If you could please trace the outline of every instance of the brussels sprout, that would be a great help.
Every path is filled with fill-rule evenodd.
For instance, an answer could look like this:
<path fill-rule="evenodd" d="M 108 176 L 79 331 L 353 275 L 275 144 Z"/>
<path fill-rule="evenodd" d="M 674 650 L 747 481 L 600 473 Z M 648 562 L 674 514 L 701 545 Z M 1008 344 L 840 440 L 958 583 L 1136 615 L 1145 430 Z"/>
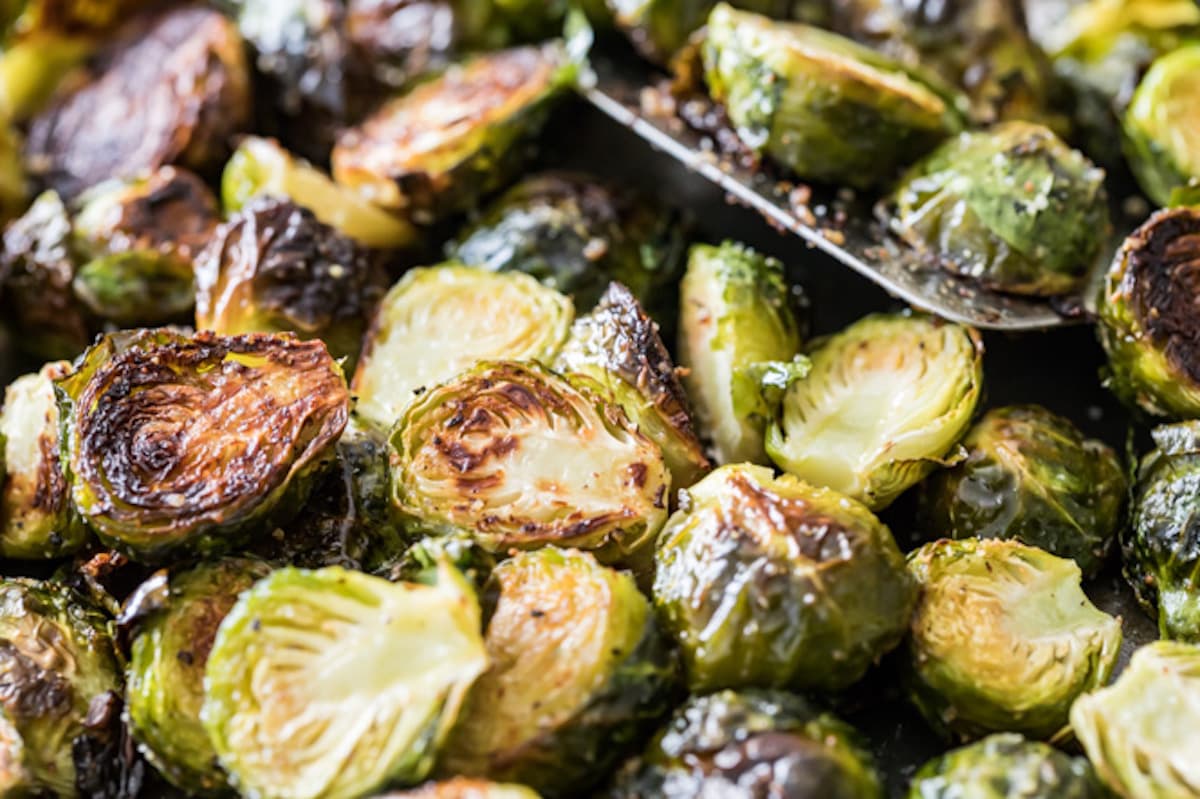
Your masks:
<path fill-rule="evenodd" d="M 407 410 L 391 435 L 393 502 L 415 527 L 435 533 L 467 529 L 486 547 L 498 551 L 554 545 L 591 550 L 604 562 L 627 560 L 641 552 L 665 522 L 670 478 L 659 446 L 633 427 L 619 407 L 533 363 L 482 362 L 449 381 L 422 394 Z"/>
<path fill-rule="evenodd" d="M 1200 795 L 1200 760 L 1197 756 L 1195 731 L 1200 719 L 1200 647 L 1176 642 L 1153 642 L 1137 650 L 1120 678 L 1111 686 L 1078 698 L 1071 710 L 1071 722 L 1074 732 L 1102 780 L 1125 799 L 1185 799 Z"/>
<path fill-rule="evenodd" d="M 925 529 L 938 536 L 959 539 L 971 537 L 1014 539 L 1076 561 L 1086 576 L 1094 576 L 1103 564 L 1122 519 L 1122 509 L 1128 486 L 1125 473 L 1114 451 L 1099 440 L 1087 439 L 1070 421 L 1034 404 L 991 409 L 969 432 L 963 442 L 968 457 L 951 469 L 935 472 L 923 485 L 921 501 Z"/>
<path fill-rule="evenodd" d="M 930 252 L 945 269 L 977 279 L 986 286 L 1005 292 L 1039 295 L 1063 294 L 1081 289 L 1097 259 L 1110 226 L 1103 171 L 1042 126 L 1024 122 L 1008 122 L 984 132 L 963 133 L 938 148 L 909 172 L 893 196 L 897 208 L 891 226 L 913 246 Z"/>
<path fill-rule="evenodd" d="M 1098 304 L 1098 335 L 1108 355 L 1108 370 L 1105 385 L 1126 403 L 1153 415 L 1183 418 L 1200 416 L 1200 351 L 1194 331 L 1197 290 L 1190 277 L 1191 266 L 1200 256 L 1200 208 L 1181 207 L 1157 212 L 1124 241 L 1106 275 Z"/>
<path fill-rule="evenodd" d="M 302 339 L 323 339 L 334 357 L 347 359 L 349 369 L 356 361 L 368 318 L 387 289 L 387 276 L 378 259 L 336 230 L 320 222 L 313 213 L 286 199 L 263 197 L 251 202 L 218 228 L 196 263 L 196 327 L 227 335 L 255 332 L 296 332 Z"/>
<path fill-rule="evenodd" d="M 1028 741 L 1018 734 L 1000 733 L 942 755 L 925 764 L 915 775 L 908 793 L 909 799 L 1003 799 L 1016 796 L 1032 799 L 1105 799 L 1107 794 L 1087 760 L 1066 755 L 1043 743 Z"/>
<path fill-rule="evenodd" d="M 495 359 L 552 361 L 566 340 L 574 315 L 572 301 L 523 274 L 495 274 L 454 264 L 411 270 L 384 297 L 365 343 L 362 358 L 352 382 L 360 416 L 385 430 L 393 425 L 417 394 L 446 380 L 480 360 Z"/>
<path fill-rule="evenodd" d="M 445 565 L 435 585 L 399 584 L 334 566 L 314 571 L 286 568 L 275 572 L 244 593 L 219 627 L 205 670 L 205 698 L 201 716 L 222 765 L 239 791 L 248 796 L 337 799 L 361 796 L 388 783 L 417 783 L 426 776 L 471 684 L 487 667 L 479 607 L 471 588 L 453 568 Z"/>
<path fill-rule="evenodd" d="M 716 462 L 766 462 L 762 434 L 773 412 L 763 401 L 760 383 L 763 373 L 774 364 L 784 374 L 790 365 L 794 376 L 802 376 L 804 366 L 791 362 L 800 349 L 799 324 L 791 304 L 782 264 L 740 245 L 727 242 L 718 246 L 694 245 L 689 252 L 687 270 L 680 287 L 680 326 L 678 347 L 686 389 L 693 402 L 701 431 L 710 441 Z"/>
<path fill-rule="evenodd" d="M 676 663 L 657 625 L 649 602 L 641 595 L 632 576 L 600 566 L 592 556 L 582 552 L 546 549 L 519 554 L 497 566 L 490 581 L 499 598 L 484 635 L 492 667 L 474 685 L 445 747 L 439 768 L 446 773 L 487 777 L 526 784 L 549 796 L 577 796 L 600 779 L 639 742 L 645 727 L 669 712 Z"/>
<path fill-rule="evenodd" d="M 493 783 L 483 780 L 461 777 L 457 777 L 449 780 L 429 783 L 410 790 L 390 792 L 379 796 L 375 799 L 540 799 L 537 793 L 523 786 Z"/>
<path fill-rule="evenodd" d="M 891 532 L 863 506 L 828 489 L 814 488 L 788 475 L 776 479 L 769 468 L 744 464 L 723 466 L 685 492 L 682 508 L 671 517 L 656 543 L 654 600 L 666 627 L 680 644 L 689 686 L 694 691 L 755 686 L 839 690 L 858 680 L 873 662 L 900 642 L 917 595 Z"/>
<path fill-rule="evenodd" d="M 674 311 L 665 300 L 673 300 L 672 288 L 683 266 L 683 239 L 677 218 L 638 195 L 580 174 L 551 172 L 530 177 L 516 185 L 485 209 L 480 219 L 463 231 L 447 249 L 448 257 L 466 264 L 496 271 L 521 271 L 532 275 L 548 286 L 573 296 L 579 308 L 590 308 L 597 303 L 611 280 L 623 283 L 655 318 L 667 318 Z"/>
<path fill-rule="evenodd" d="M 1158 59 L 1142 79 L 1123 118 L 1126 151 L 1130 166 L 1146 194 L 1159 205 L 1167 205 L 1174 189 L 1185 184 L 1191 178 L 1200 178 L 1200 116 L 1196 113 L 1200 104 L 1200 42 L 1182 47 Z"/>
<path fill-rule="evenodd" d="M 821 713 L 799 697 L 776 691 L 726 691 L 689 699 L 647 749 L 640 766 L 625 772 L 610 795 L 614 799 L 683 799 L 687 797 L 721 797 L 725 799 L 764 799 L 769 796 L 793 799 L 883 799 L 883 789 L 870 757 L 853 728 L 828 713 Z"/>
<path fill-rule="evenodd" d="M 167 164 L 178 164 L 201 172 L 219 163 L 227 153 L 227 139 L 247 122 L 250 109 L 249 81 L 241 40 L 233 23 L 217 12 L 198 6 L 186 6 L 131 21 L 98 56 L 92 80 L 57 100 L 33 119 L 24 151 L 32 178 L 68 198 L 108 178 L 130 178 Z"/>
<path fill-rule="evenodd" d="M 457 2 L 453 0 L 345 0 L 345 27 L 347 36 L 372 69 L 373 77 L 382 83 L 400 87 L 408 85 L 416 78 L 443 69 L 459 49 L 478 31 L 488 29 L 492 0 Z"/>
<path fill-rule="evenodd" d="M 226 777 L 217 765 L 215 751 L 200 720 L 205 668 L 218 627 L 242 593 L 271 571 L 265 564 L 254 560 L 227 558 L 178 573 L 158 572 L 133 596 L 123 612 L 123 618 L 135 618 L 138 630 L 132 644 L 128 670 L 127 715 L 131 730 L 143 753 L 171 783 L 187 791 L 212 792 L 226 788 Z"/>
<path fill-rule="evenodd" d="M 722 2 L 710 15 L 702 51 L 706 78 L 713 99 L 722 103 L 742 143 L 755 152 L 767 155 L 803 177 L 865 187 L 889 178 L 896 168 L 912 161 L 962 125 L 958 113 L 940 93 L 890 60 L 841 36 L 800 24 L 775 22 L 751 13 L 739 12 Z"/>
<path fill-rule="evenodd" d="M 483 547 L 467 533 L 427 536 L 412 544 L 399 559 L 379 570 L 382 575 L 393 581 L 428 583 L 435 577 L 443 561 L 448 562 L 456 568 L 481 595 L 488 586 L 488 582 L 499 561 L 499 556 Z M 491 595 L 483 594 L 486 599 L 492 599 Z M 485 616 L 489 609 L 485 607 Z"/>
<path fill-rule="evenodd" d="M 1113 668 L 1122 637 L 1120 621 L 1095 608 L 1080 588 L 1081 571 L 1074 562 L 1010 540 L 968 539 L 960 541 L 942 540 L 925 545 L 909 555 L 909 567 L 922 589 L 910 624 L 908 679 L 912 701 L 935 729 L 965 737 L 977 737 L 995 731 L 1019 732 L 1038 739 L 1056 735 L 1066 724 L 1071 704 L 1079 695 L 1105 684 Z"/>
<path fill-rule="evenodd" d="M 6 389 L 3 408 L 0 412 L 0 440 L 3 444 L 4 456 L 0 471 L 0 556 L 21 559 L 50 559 L 75 552 L 86 541 L 87 531 L 71 506 L 59 459 L 59 416 L 52 382 L 70 372 L 70 365 L 63 361 L 46 364 L 38 373 L 21 376 Z"/>
<path fill-rule="evenodd" d="M 308 209 L 323 223 L 331 226 L 365 246 L 384 249 L 405 247 L 416 243 L 419 234 L 410 223 L 362 199 L 355 193 L 335 183 L 321 171 L 304 161 L 293 156 L 271 139 L 246 136 L 225 166 L 221 182 L 222 201 L 225 211 L 232 214 L 240 210 L 256 196 L 269 195 L 287 198 Z"/>
<path fill-rule="evenodd" d="M 481 55 L 386 103 L 363 122 L 341 134 L 331 154 L 334 178 L 384 208 L 401 209 L 419 221 L 467 209 L 480 194 L 499 188 L 511 178 L 523 160 L 526 136 L 539 129 L 552 101 L 573 84 L 578 68 L 560 42 Z"/>
<path fill-rule="evenodd" d="M 296 512 L 346 424 L 351 400 L 340 370 L 321 342 L 302 342 L 291 336 L 256 335 L 224 337 L 202 332 L 190 338 L 167 329 L 128 332 L 104 336 L 82 356 L 72 374 L 56 382 L 63 432 L 63 463 L 74 505 L 104 543 L 142 563 L 186 553 L 212 554 L 227 551 Z"/>
<path fill-rule="evenodd" d="M 766 449 L 773 461 L 785 470 L 813 484 L 827 486 L 862 501 L 873 510 L 881 509 L 940 465 L 950 465 L 962 458 L 957 442 L 968 428 L 981 391 L 983 346 L 975 330 L 920 315 L 871 315 L 819 343 L 811 353 L 812 369 L 806 379 L 793 383 L 784 397 L 781 413 L 767 431 Z"/>

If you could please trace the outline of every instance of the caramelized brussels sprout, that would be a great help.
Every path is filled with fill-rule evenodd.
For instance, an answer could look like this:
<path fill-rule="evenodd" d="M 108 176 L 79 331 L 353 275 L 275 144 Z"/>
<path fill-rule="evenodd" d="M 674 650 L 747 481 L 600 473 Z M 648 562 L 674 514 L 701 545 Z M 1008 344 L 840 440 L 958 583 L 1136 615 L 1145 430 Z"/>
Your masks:
<path fill-rule="evenodd" d="M 549 548 L 520 554 L 498 565 L 490 580 L 499 597 L 484 635 L 492 667 L 473 686 L 441 759 L 440 769 L 449 774 L 474 775 L 527 784 L 547 796 L 577 796 L 596 783 L 641 740 L 642 731 L 669 711 L 676 664 L 647 600 L 641 595 L 632 576 L 600 566 L 590 554 Z"/>
<path fill-rule="evenodd" d="M 883 789 L 870 757 L 855 730 L 831 714 L 819 712 L 798 696 L 776 691 L 725 691 L 688 700 L 648 748 L 640 765 L 624 772 L 610 795 L 614 799 L 682 799 L 686 797 L 722 797 L 728 799 L 759 799 L 767 797 L 788 797 L 792 799 L 883 799 Z"/>
<path fill-rule="evenodd" d="M 814 484 L 827 486 L 858 499 L 874 511 L 886 507 L 901 493 L 941 465 L 951 465 L 962 458 L 957 442 L 968 428 L 981 391 L 983 342 L 973 329 L 918 315 L 871 315 L 819 343 L 811 353 L 812 369 L 806 379 L 792 383 L 783 400 L 781 413 L 768 430 L 766 448 L 773 461 L 786 471 Z"/>
<path fill-rule="evenodd" d="M 291 336 L 258 335 L 223 337 L 203 332 L 191 337 L 166 329 L 127 332 L 103 337 L 81 357 L 74 372 L 56 382 L 64 435 L 64 465 L 75 506 L 104 543 L 138 561 L 152 562 L 183 553 L 216 554 L 244 543 L 253 534 L 281 523 L 299 509 L 317 472 L 325 465 L 349 415 L 350 397 L 340 370 L 321 342 L 302 342 Z"/>
<path fill-rule="evenodd" d="M 1105 799 L 1107 794 L 1088 761 L 1083 758 L 1069 756 L 1043 743 L 1027 741 L 1020 735 L 1000 732 L 973 744 L 959 748 L 931 760 L 915 774 L 909 790 L 908 799 L 1002 799 L 1019 796 L 1034 799 Z"/>
<path fill-rule="evenodd" d="M 322 339 L 335 358 L 345 358 L 350 369 L 357 358 L 367 321 L 387 288 L 387 275 L 378 259 L 338 231 L 320 222 L 313 213 L 284 198 L 264 197 L 251 202 L 216 230 L 209 244 L 196 262 L 196 327 L 227 335 L 255 332 L 296 332 L 302 339 Z"/>
<path fill-rule="evenodd" d="M 839 690 L 858 680 L 875 660 L 901 642 L 915 598 L 915 586 L 889 530 L 861 505 L 828 489 L 814 488 L 788 475 L 776 479 L 769 468 L 744 464 L 723 466 L 685 492 L 686 498 L 660 534 L 655 555 L 654 600 L 665 625 L 680 645 L 689 686 L 693 691 L 760 686 Z"/>
<path fill-rule="evenodd" d="M 1174 189 L 1185 184 L 1189 178 L 1200 178 L 1200 78 L 1200 43 L 1194 43 L 1178 49 L 1156 60 L 1139 85 L 1123 118 L 1126 151 L 1130 166 L 1146 194 L 1159 205 L 1167 205 Z"/>
<path fill-rule="evenodd" d="M 7 388 L 0 416 L 0 441 L 4 454 L 0 467 L 0 556 L 19 559 L 50 559 L 72 553 L 81 547 L 87 536 L 86 528 L 72 508 L 59 460 L 59 416 L 52 382 L 70 372 L 70 365 L 64 362 L 46 364 L 38 373 L 21 376 Z"/>
<path fill-rule="evenodd" d="M 314 571 L 286 568 L 275 572 L 244 593 L 219 627 L 205 669 L 205 697 L 201 718 L 223 766 L 242 795 L 323 799 L 352 799 L 391 783 L 417 783 L 427 775 L 445 735 L 453 725 L 468 689 L 489 664 L 480 630 L 480 609 L 471 588 L 451 566 L 443 567 L 435 585 L 399 584 L 334 566 Z"/>
<path fill-rule="evenodd" d="M 605 562 L 629 560 L 653 540 L 666 518 L 670 478 L 659 446 L 634 428 L 619 407 L 533 363 L 482 362 L 449 381 L 422 394 L 407 410 L 391 435 L 393 502 L 415 527 L 435 533 L 466 529 L 489 549 L 535 548 L 548 544 L 590 550 Z"/>
<path fill-rule="evenodd" d="M 462 777 L 457 777 L 445 781 L 431 782 L 409 790 L 391 792 L 379 795 L 376 799 L 540 799 L 537 793 L 526 787 L 515 785 L 494 783 L 484 780 Z"/>
<path fill-rule="evenodd" d="M 949 469 L 936 472 L 923 484 L 921 503 L 925 529 L 936 536 L 958 539 L 972 537 L 1014 539 L 1076 561 L 1085 576 L 1094 576 L 1100 569 L 1122 522 L 1122 509 L 1128 486 L 1125 473 L 1115 452 L 1101 441 L 1086 438 L 1070 421 L 1036 405 L 1002 407 L 988 412 L 965 436 L 966 459 Z"/>
<path fill-rule="evenodd" d="M 912 701 L 935 729 L 967 738 L 998 731 L 1020 732 L 1034 738 L 1049 738 L 1065 727 L 1072 702 L 1080 695 L 1104 685 L 1113 669 L 1122 637 L 1120 621 L 1095 608 L 1080 588 L 1081 573 L 1076 563 L 1014 541 L 986 539 L 967 539 L 960 541 L 942 540 L 925 545 L 909 555 L 909 569 L 922 588 L 910 625 L 908 682 Z"/>
<path fill-rule="evenodd" d="M 773 369 L 786 379 L 803 376 L 805 363 L 793 360 L 800 349 L 799 323 L 791 303 L 782 263 L 728 241 L 719 246 L 695 245 L 690 249 L 687 270 L 680 287 L 680 325 L 678 349 L 685 376 L 683 381 L 694 405 L 701 433 L 711 441 L 713 455 L 717 463 L 766 462 L 762 435 L 774 411 L 764 402 L 761 383 L 763 375 Z"/>
<path fill-rule="evenodd" d="M 1111 686 L 1078 698 L 1071 710 L 1071 722 L 1074 732 L 1103 782 L 1125 799 L 1166 799 L 1196 797 L 1200 781 L 1200 760 L 1196 755 L 1195 729 L 1200 719 L 1200 647 L 1176 642 L 1153 642 L 1137 650 L 1120 678 Z"/>
<path fill-rule="evenodd" d="M 24 152 L 32 178 L 68 198 L 108 178 L 130 178 L 167 164 L 178 164 L 202 172 L 219 163 L 227 153 L 227 140 L 247 122 L 250 109 L 249 81 L 242 43 L 234 24 L 215 11 L 198 6 L 187 6 L 132 20 L 98 56 L 92 80 L 60 98 L 33 119 Z"/>
<path fill-rule="evenodd" d="M 977 279 L 990 288 L 1020 294 L 1047 295 L 1067 293 L 1084 287 L 1110 227 L 1103 172 L 1041 125 L 1010 121 L 983 132 L 963 133 L 938 148 L 909 172 L 893 196 L 897 208 L 891 226 L 912 245 L 931 254 L 945 269 Z"/>
<path fill-rule="evenodd" d="M 552 361 L 568 336 L 574 313 L 571 300 L 523 274 L 496 274 L 448 263 L 440 267 L 409 270 L 383 299 L 365 343 L 363 355 L 352 382 L 360 416 L 384 430 L 391 427 L 420 392 L 430 389 L 478 361 L 491 359 Z"/>
<path fill-rule="evenodd" d="M 943 95 L 884 56 L 835 34 L 801 24 L 777 22 L 751 13 L 737 11 L 722 2 L 710 14 L 702 54 L 707 82 L 713 98 L 723 105 L 742 143 L 754 152 L 767 155 L 802 177 L 865 187 L 890 178 L 897 167 L 910 162 L 962 126 L 959 114 Z"/>
<path fill-rule="evenodd" d="M 227 787 L 224 773 L 219 769 L 215 751 L 200 720 L 205 668 L 218 627 L 242 593 L 271 570 L 259 561 L 231 557 L 176 573 L 157 572 L 129 599 L 122 613 L 122 622 L 137 624 L 127 672 L 127 717 L 133 734 L 144 754 L 173 785 L 192 792 L 216 792 Z"/>

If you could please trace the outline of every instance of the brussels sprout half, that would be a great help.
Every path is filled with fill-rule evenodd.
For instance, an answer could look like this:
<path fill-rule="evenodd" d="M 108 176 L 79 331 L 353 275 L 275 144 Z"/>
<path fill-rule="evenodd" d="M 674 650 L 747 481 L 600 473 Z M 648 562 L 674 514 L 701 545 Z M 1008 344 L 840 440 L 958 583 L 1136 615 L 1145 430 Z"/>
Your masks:
<path fill-rule="evenodd" d="M 953 750 L 926 763 L 915 775 L 909 789 L 908 799 L 1005 799 L 1018 796 L 1033 799 L 1107 799 L 1107 793 L 1086 759 L 1067 755 L 1044 743 L 1028 741 L 1018 734 L 1001 733 L 992 735 L 976 743 Z"/>
<path fill-rule="evenodd" d="M 1103 564 L 1123 520 L 1122 510 L 1128 487 L 1125 472 L 1114 450 L 1098 440 L 1086 438 L 1070 421 L 1034 404 L 991 409 L 968 433 L 963 442 L 968 457 L 951 468 L 933 473 L 922 486 L 921 509 L 925 529 L 935 536 L 959 539 L 971 537 L 1014 539 L 1076 561 L 1086 576 L 1094 576 Z"/>
<path fill-rule="evenodd" d="M 943 540 L 927 544 L 909 555 L 909 569 L 922 588 L 910 625 L 907 674 L 911 699 L 932 726 L 941 731 L 969 738 L 997 731 L 1020 732 L 1034 738 L 1049 738 L 1064 729 L 1072 701 L 1105 683 L 1113 669 L 1122 637 L 1120 621 L 1096 609 L 1080 589 L 1081 572 L 1075 563 L 1011 540 L 968 539 L 960 541 Z"/>
<path fill-rule="evenodd" d="M 392 783 L 415 784 L 426 776 L 471 684 L 487 667 L 479 607 L 471 588 L 451 566 L 443 567 L 434 585 L 399 584 L 334 566 L 314 571 L 287 568 L 275 572 L 244 593 L 219 627 L 206 667 L 202 720 L 230 780 L 245 796 L 351 799 Z"/>
<path fill-rule="evenodd" d="M 104 336 L 80 358 L 73 373 L 56 382 L 63 436 L 63 463 L 74 505 L 104 543 L 142 563 L 187 553 L 216 554 L 233 548 L 298 511 L 316 474 L 326 463 L 349 415 L 350 397 L 340 370 L 321 342 L 301 342 L 291 335 L 222 337 L 202 332 L 190 338 L 168 329 L 129 332 Z"/>
<path fill-rule="evenodd" d="M 957 444 L 969 425 L 982 389 L 982 341 L 976 330 L 917 315 L 871 315 L 817 344 L 810 354 L 813 368 L 805 379 L 794 382 L 785 394 L 780 414 L 767 431 L 766 447 L 771 459 L 783 469 L 815 485 L 825 485 L 863 502 L 874 511 L 886 507 L 903 491 L 940 466 L 956 463 L 962 456 Z"/>
<path fill-rule="evenodd" d="M 1148 644 L 1135 652 L 1128 666 L 1113 685 L 1080 697 L 1071 708 L 1071 725 L 1101 779 L 1124 799 L 1188 799 L 1200 795 L 1200 758 L 1195 731 L 1200 723 L 1200 646 L 1162 641 Z"/>
<path fill-rule="evenodd" d="M 1130 166 L 1143 189 L 1156 204 L 1165 205 L 1169 202 L 1172 190 L 1186 183 L 1189 178 L 1200 178 L 1200 42 L 1178 48 L 1156 60 L 1141 81 L 1123 118 L 1126 151 Z"/>
<path fill-rule="evenodd" d="M 453 264 L 409 270 L 381 302 L 353 381 L 357 412 L 369 422 L 385 430 L 391 427 L 420 392 L 430 389 L 478 361 L 490 359 L 552 361 L 566 340 L 574 315 L 572 301 L 526 275 L 515 273 L 497 274 Z"/>
<path fill-rule="evenodd" d="M 473 778 L 458 777 L 449 780 L 433 782 L 405 791 L 395 791 L 379 795 L 374 799 L 540 799 L 537 793 L 526 787 L 509 784 L 501 784 Z"/>

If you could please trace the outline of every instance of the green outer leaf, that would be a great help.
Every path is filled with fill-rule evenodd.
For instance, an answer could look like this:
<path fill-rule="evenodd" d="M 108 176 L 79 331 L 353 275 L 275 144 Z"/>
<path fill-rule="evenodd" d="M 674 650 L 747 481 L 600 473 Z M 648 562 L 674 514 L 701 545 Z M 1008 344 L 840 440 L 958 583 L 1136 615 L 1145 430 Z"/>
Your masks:
<path fill-rule="evenodd" d="M 1041 799 L 1106 799 L 1107 794 L 1088 761 L 1080 757 L 1071 757 L 1043 743 L 1028 741 L 1018 734 L 1002 733 L 992 735 L 974 744 L 953 750 L 927 762 L 915 775 L 909 789 L 908 799 L 1008 799 L 1019 796 Z"/>

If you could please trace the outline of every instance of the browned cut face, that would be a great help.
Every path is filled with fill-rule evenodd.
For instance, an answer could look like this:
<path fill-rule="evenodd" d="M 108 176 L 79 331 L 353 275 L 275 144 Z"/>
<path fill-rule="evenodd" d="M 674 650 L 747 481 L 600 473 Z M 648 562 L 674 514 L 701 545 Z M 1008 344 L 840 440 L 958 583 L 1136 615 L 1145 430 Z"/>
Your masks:
<path fill-rule="evenodd" d="M 722 524 L 728 525 L 727 534 L 755 538 L 781 532 L 789 537 L 801 556 L 814 564 L 847 561 L 860 546 L 857 536 L 840 521 L 824 513 L 804 498 L 785 496 L 764 488 L 754 480 L 738 473 L 730 478 L 731 491 L 736 500 L 729 502 L 721 514 Z M 764 546 L 768 543 L 765 538 L 761 542 Z"/>
<path fill-rule="evenodd" d="M 186 170 L 169 167 L 151 174 L 130 201 L 113 205 L 111 216 L 101 222 L 114 250 L 145 249 L 176 252 L 189 261 L 207 242 L 220 219 L 220 212 L 214 195 L 196 175 Z"/>
<path fill-rule="evenodd" d="M 1124 256 L 1129 260 L 1123 288 L 1129 293 L 1136 319 L 1174 367 L 1194 381 L 1200 381 L 1200 208 L 1177 208 L 1158 212 L 1130 236 L 1124 247 Z"/>

